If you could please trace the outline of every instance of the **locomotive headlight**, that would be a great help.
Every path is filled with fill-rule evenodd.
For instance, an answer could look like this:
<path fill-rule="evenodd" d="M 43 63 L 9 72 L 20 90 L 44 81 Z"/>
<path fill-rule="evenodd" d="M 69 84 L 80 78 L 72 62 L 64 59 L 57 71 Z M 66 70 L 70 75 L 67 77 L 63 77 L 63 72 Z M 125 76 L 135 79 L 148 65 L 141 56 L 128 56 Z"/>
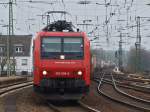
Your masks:
<path fill-rule="evenodd" d="M 82 75 L 82 71 L 78 71 L 77 74 L 81 76 Z"/>
<path fill-rule="evenodd" d="M 47 75 L 47 71 L 44 70 L 43 73 L 43 75 Z"/>
<path fill-rule="evenodd" d="M 60 59 L 65 59 L 65 56 L 64 55 L 60 55 Z"/>

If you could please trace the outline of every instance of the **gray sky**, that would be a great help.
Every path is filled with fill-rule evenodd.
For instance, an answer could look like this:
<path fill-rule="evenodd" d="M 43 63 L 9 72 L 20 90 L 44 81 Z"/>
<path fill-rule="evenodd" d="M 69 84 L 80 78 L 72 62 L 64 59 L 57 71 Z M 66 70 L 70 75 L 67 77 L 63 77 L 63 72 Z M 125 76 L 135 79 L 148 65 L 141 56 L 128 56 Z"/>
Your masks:
<path fill-rule="evenodd" d="M 39 3 L 19 2 L 25 0 L 15 0 L 17 1 L 17 5 L 13 5 L 14 9 L 14 28 L 15 34 L 31 34 L 35 35 L 37 31 L 38 31 L 44 27 L 46 23 L 46 19 L 36 15 L 41 15 L 48 11 L 59 10 L 63 10 L 67 11 L 72 15 L 67 17 L 68 20 L 73 22 L 73 24 L 80 28 L 82 31 L 86 31 L 88 33 L 92 31 L 93 31 L 89 38 L 91 39 L 96 38 L 92 36 L 98 36 L 98 38 L 91 44 L 96 48 L 97 46 L 97 48 L 101 47 L 105 49 L 118 49 L 118 45 L 119 37 L 120 33 L 119 34 L 118 29 L 125 29 L 121 31 L 123 33 L 127 33 L 129 34 L 124 34 L 123 39 L 124 43 L 123 44 L 123 48 L 125 49 L 129 49 L 132 45 L 133 47 L 136 40 L 136 38 L 130 38 L 132 37 L 136 37 L 136 27 L 130 27 L 136 25 L 136 20 L 134 19 L 138 16 L 145 17 L 150 17 L 150 12 L 149 14 L 150 6 L 146 5 L 146 4 L 150 3 L 150 1 L 148 0 L 106 0 L 108 2 L 106 3 L 111 3 L 111 5 L 116 5 L 114 6 L 108 6 L 107 15 L 110 20 L 108 24 L 108 33 L 109 41 L 106 41 L 106 35 L 107 27 L 105 23 L 106 15 L 106 7 L 103 5 L 98 5 L 95 3 L 105 4 L 105 0 L 88 0 L 91 2 L 88 5 L 78 4 L 78 2 L 83 0 L 42 0 L 40 1 L 45 1 L 49 3 L 54 3 L 52 4 Z M 150 32 L 149 34 L 150 26 L 150 22 L 146 19 L 141 19 L 141 26 L 142 46 L 148 48 L 146 49 L 150 49 Z M 0 24 L 8 24 L 8 5 L 0 5 Z M 88 26 L 87 30 L 85 27 L 81 26 L 77 26 L 77 24 L 83 23 L 84 19 L 88 20 L 92 20 L 92 22 L 87 22 L 94 25 L 92 26 Z M 7 28 L 5 27 L 1 27 L 4 25 L 0 25 L 0 32 L 3 34 L 7 34 Z M 61 17 L 59 15 L 54 15 L 55 20 L 56 20 Z M 6 3 L 10 0 L 0 0 L 0 3 L 4 2 Z M 111 17 L 110 18 L 110 13 L 114 13 L 116 14 Z M 51 17 L 53 21 L 54 20 L 52 15 Z M 39 1 L 37 0 L 32 0 L 35 1 Z M 61 2 L 64 1 L 64 4 Z M 115 6 L 118 5 L 120 6 Z M 128 10 L 128 15 L 127 13 Z"/>

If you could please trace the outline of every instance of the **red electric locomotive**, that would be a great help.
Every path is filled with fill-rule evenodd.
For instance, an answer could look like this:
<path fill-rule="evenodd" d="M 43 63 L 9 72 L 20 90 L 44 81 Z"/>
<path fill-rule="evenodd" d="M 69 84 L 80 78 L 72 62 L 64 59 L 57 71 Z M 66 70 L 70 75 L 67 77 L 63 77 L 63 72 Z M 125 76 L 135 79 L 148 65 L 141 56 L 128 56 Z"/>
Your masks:
<path fill-rule="evenodd" d="M 34 60 L 34 92 L 39 94 L 49 99 L 79 99 L 87 93 L 89 92 L 90 80 L 90 44 L 89 40 L 84 32 L 75 31 L 71 28 L 71 24 L 70 22 L 62 21 L 58 21 L 52 23 L 43 29 L 43 31 L 39 32 L 36 37 L 34 41 L 34 48 L 33 52 Z"/>

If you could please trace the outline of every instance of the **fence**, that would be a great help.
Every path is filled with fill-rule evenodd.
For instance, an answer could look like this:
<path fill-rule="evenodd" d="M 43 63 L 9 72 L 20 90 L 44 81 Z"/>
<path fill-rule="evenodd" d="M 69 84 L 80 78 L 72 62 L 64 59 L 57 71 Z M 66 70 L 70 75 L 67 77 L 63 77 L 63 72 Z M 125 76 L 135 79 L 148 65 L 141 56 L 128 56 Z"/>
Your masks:
<path fill-rule="evenodd" d="M 22 69 L 24 70 L 20 69 L 16 69 L 15 71 L 11 71 L 11 75 L 22 76 L 27 75 L 32 76 L 33 72 L 32 69 Z M 7 76 L 7 71 L 6 70 L 2 71 L 0 69 L 0 76 Z"/>

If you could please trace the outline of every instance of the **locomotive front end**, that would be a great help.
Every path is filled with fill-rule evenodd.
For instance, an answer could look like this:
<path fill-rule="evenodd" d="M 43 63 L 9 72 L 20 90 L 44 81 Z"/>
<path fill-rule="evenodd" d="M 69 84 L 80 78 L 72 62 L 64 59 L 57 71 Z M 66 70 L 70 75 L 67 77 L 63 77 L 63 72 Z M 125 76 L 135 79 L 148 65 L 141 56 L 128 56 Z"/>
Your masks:
<path fill-rule="evenodd" d="M 39 49 L 35 49 L 35 52 L 36 56 L 34 56 L 35 60 L 34 61 L 35 68 L 34 73 L 34 91 L 39 94 L 49 99 L 58 99 L 59 96 L 62 99 L 79 99 L 87 93 L 88 93 L 89 89 L 90 81 L 90 60 L 89 45 L 86 40 L 83 34 L 79 33 L 61 33 L 57 32 L 59 33 L 44 33 L 44 35 L 40 35 L 38 40 L 37 38 L 36 42 L 37 42 L 35 46 L 40 45 Z"/>

